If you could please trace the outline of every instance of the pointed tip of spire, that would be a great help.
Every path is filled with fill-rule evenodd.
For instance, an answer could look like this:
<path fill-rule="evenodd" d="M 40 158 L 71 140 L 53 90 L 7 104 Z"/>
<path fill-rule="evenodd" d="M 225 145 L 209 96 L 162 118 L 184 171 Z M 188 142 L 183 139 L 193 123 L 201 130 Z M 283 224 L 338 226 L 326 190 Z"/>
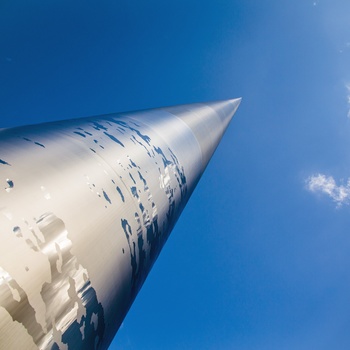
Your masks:
<path fill-rule="evenodd" d="M 239 106 L 241 102 L 242 98 L 233 98 L 235 99 L 230 99 L 224 100 L 214 101 L 206 103 L 207 106 L 215 110 L 216 113 L 220 119 L 222 123 L 222 125 L 224 129 L 225 130 L 232 118 Z"/>
<path fill-rule="evenodd" d="M 236 106 L 237 109 L 240 104 L 242 100 L 242 97 L 238 97 L 240 98 L 229 99 L 226 101 Z"/>
<path fill-rule="evenodd" d="M 222 137 L 238 107 L 241 101 L 241 98 L 234 98 L 236 99 L 231 99 L 190 104 L 164 108 L 168 112 L 174 115 L 183 121 L 190 129 L 201 147 L 203 159 L 203 171 Z"/>
<path fill-rule="evenodd" d="M 230 99 L 228 100 L 232 102 L 236 102 L 240 103 L 242 99 L 242 97 L 237 98 Z"/>

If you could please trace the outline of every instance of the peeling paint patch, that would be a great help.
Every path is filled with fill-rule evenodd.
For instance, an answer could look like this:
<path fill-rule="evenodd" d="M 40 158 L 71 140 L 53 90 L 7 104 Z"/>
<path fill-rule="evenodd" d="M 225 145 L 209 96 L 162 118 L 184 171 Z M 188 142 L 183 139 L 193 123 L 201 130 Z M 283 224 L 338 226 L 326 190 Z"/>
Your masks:
<path fill-rule="evenodd" d="M 93 126 L 92 127 L 96 130 L 100 131 L 101 129 L 107 131 L 108 129 L 99 123 L 97 122 L 92 122 Z"/>
<path fill-rule="evenodd" d="M 149 136 L 145 135 L 144 135 L 139 131 L 136 129 L 130 127 L 130 130 L 135 131 L 140 138 L 143 139 L 150 147 L 150 142 L 151 140 Z"/>
<path fill-rule="evenodd" d="M 0 164 L 7 165 L 11 166 L 9 163 L 1 159 L 0 160 Z"/>
<path fill-rule="evenodd" d="M 129 225 L 127 220 L 125 219 L 121 219 L 121 224 L 125 234 L 128 239 L 129 239 L 129 234 L 131 237 L 132 233 L 131 226 Z"/>
<path fill-rule="evenodd" d="M 76 131 L 72 132 L 78 135 L 84 137 L 82 138 L 86 138 L 86 135 L 80 132 Z"/>
<path fill-rule="evenodd" d="M 24 137 L 22 137 L 22 139 L 28 142 L 31 142 L 41 147 L 45 148 L 46 147 L 42 144 L 38 142 L 34 142 L 34 141 L 28 138 Z"/>
<path fill-rule="evenodd" d="M 134 184 L 136 184 L 136 182 L 133 177 L 131 173 L 129 173 L 129 175 Z"/>
<path fill-rule="evenodd" d="M 129 160 L 132 167 L 137 167 L 137 166 L 128 155 L 127 157 Z"/>
<path fill-rule="evenodd" d="M 132 290 L 136 289 L 135 288 L 135 284 L 137 279 L 137 271 L 138 269 L 136 251 L 136 245 L 134 241 L 132 240 L 131 235 L 132 237 L 132 232 L 131 227 L 126 219 L 121 219 L 121 225 L 126 236 L 129 247 L 131 260 L 132 274 L 131 282 L 132 284 Z"/>
<path fill-rule="evenodd" d="M 6 192 L 10 192 L 14 187 L 14 182 L 12 180 L 8 179 L 6 179 L 6 181 L 8 186 L 9 187 L 5 188 Z"/>
<path fill-rule="evenodd" d="M 139 130 L 134 128 L 130 126 L 131 123 L 135 125 L 136 127 L 140 127 L 141 126 L 133 122 L 129 122 L 129 125 L 126 123 L 122 121 L 113 119 L 110 119 L 110 121 L 120 126 L 127 128 L 132 131 L 134 132 L 144 141 L 150 146 L 150 143 L 151 139 L 148 135 L 142 134 Z"/>
<path fill-rule="evenodd" d="M 27 232 L 22 234 L 21 229 L 17 226 L 13 227 L 13 231 L 18 239 L 25 240 L 30 249 L 34 247 L 38 254 L 43 254 L 47 257 L 51 272 L 51 278 L 44 282 L 39 290 L 29 293 L 24 287 L 19 285 L 13 277 L 6 271 L 0 268 L 0 303 L 11 316 L 13 320 L 19 322 L 27 329 L 28 333 L 39 348 L 52 349 L 58 348 L 63 349 L 75 348 L 76 344 L 81 344 L 81 348 L 90 349 L 92 344 L 96 344 L 96 349 L 100 346 L 105 329 L 104 311 L 90 282 L 87 270 L 81 265 L 76 257 L 71 252 L 72 243 L 69 238 L 63 221 L 51 213 L 45 213 L 36 222 L 36 229 L 41 232 L 43 239 L 34 246 L 34 236 L 30 240 Z M 28 272 L 29 268 L 23 263 L 23 269 Z M 60 286 L 58 295 L 56 294 L 57 286 Z"/>
<path fill-rule="evenodd" d="M 33 143 L 41 147 L 45 148 L 46 147 L 42 144 L 38 142 L 35 142 Z"/>
<path fill-rule="evenodd" d="M 121 219 L 121 225 L 124 231 L 128 244 L 130 252 L 130 262 L 132 270 L 131 283 L 131 293 L 133 298 L 136 295 L 141 286 L 143 281 L 146 276 L 146 253 L 144 249 L 144 240 L 142 235 L 142 231 L 138 232 L 137 238 L 132 239 L 132 230 L 130 225 L 126 219 Z"/>
<path fill-rule="evenodd" d="M 137 188 L 134 186 L 130 188 L 132 194 L 135 198 L 139 198 L 139 196 L 137 192 Z"/>
<path fill-rule="evenodd" d="M 152 157 L 150 153 L 147 148 L 142 142 L 138 141 L 134 135 L 133 134 L 131 139 L 133 142 L 133 140 L 145 149 L 149 157 Z"/>
<path fill-rule="evenodd" d="M 112 135 L 106 132 L 103 133 L 107 136 L 113 141 L 117 143 L 123 147 L 125 147 L 124 144 L 115 137 Z"/>
<path fill-rule="evenodd" d="M 117 186 L 116 188 L 121 197 L 122 201 L 125 202 L 125 199 L 123 194 L 120 188 Z"/>
<path fill-rule="evenodd" d="M 103 189 L 103 193 L 104 197 L 108 203 L 109 202 L 111 204 L 112 204 L 110 199 L 105 191 Z"/>
<path fill-rule="evenodd" d="M 14 234 L 15 232 L 16 237 L 20 238 L 23 237 L 21 230 L 19 226 L 15 226 L 13 229 Z"/>

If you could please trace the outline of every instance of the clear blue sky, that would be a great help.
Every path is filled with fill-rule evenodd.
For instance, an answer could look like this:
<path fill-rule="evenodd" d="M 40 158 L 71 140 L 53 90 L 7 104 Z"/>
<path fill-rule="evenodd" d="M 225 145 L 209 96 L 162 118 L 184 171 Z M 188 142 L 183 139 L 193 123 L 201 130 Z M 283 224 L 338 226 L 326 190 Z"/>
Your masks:
<path fill-rule="evenodd" d="M 2 127 L 210 100 L 243 97 L 242 103 L 224 138 L 114 341 L 110 349 L 238 349 L 242 350 L 261 349 L 350 349 L 350 205 L 350 157 L 350 2 L 346 0 L 255 0 L 103 1 L 38 1 L 2 0 L 0 4 L 0 119 Z"/>

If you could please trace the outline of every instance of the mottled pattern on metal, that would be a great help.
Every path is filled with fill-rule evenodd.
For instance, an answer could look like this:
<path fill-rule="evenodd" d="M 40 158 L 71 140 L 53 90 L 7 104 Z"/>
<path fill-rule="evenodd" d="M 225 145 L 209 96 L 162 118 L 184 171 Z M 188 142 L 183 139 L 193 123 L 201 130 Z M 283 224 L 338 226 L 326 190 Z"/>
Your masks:
<path fill-rule="evenodd" d="M 0 131 L 0 243 L 0 349 L 100 349 L 107 348 L 157 257 L 239 104 L 239 99 L 199 104 L 73 120 L 4 130 Z"/>

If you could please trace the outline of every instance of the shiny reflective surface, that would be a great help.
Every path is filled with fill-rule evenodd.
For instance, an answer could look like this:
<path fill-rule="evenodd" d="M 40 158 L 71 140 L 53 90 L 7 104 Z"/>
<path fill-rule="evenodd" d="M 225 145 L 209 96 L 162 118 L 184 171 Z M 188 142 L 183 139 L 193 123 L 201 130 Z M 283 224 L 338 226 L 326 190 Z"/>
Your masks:
<path fill-rule="evenodd" d="M 107 348 L 144 281 L 219 142 L 240 101 L 240 99 L 187 105 L 138 112 L 117 114 L 10 129 L 0 130 L 0 180 L 2 185 L 0 197 L 0 349 L 102 349 Z"/>

